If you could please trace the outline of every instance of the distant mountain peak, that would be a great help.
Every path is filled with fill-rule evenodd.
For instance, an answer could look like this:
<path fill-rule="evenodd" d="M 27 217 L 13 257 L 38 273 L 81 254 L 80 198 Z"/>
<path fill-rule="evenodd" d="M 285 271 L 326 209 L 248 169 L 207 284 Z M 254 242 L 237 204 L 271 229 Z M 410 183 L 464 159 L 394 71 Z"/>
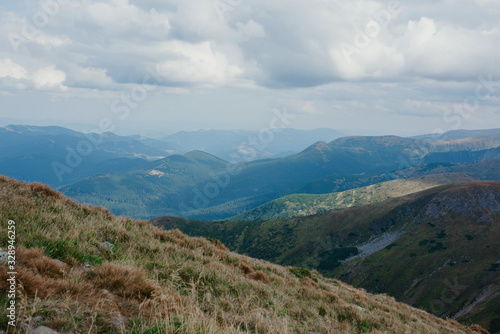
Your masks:
<path fill-rule="evenodd" d="M 329 144 L 323 141 L 318 141 L 309 147 L 309 149 L 317 149 L 321 150 L 323 149 L 330 148 Z"/>
<path fill-rule="evenodd" d="M 393 135 L 388 135 L 384 136 L 352 136 L 339 138 L 335 140 L 330 143 L 331 146 L 340 147 L 352 147 L 369 144 L 388 146 L 406 145 L 415 143 L 417 141 L 415 139 L 405 138 Z"/>

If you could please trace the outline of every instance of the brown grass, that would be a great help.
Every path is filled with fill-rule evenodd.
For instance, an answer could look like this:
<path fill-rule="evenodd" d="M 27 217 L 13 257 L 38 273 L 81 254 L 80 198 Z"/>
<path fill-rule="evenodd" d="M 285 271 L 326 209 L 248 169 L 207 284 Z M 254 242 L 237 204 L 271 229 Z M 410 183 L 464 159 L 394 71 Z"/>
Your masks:
<path fill-rule="evenodd" d="M 165 333 L 180 334 L 203 333 L 217 334 L 224 333 L 352 333 L 485 333 L 484 329 L 476 325 L 467 327 L 452 321 L 442 320 L 427 313 L 397 302 L 392 298 L 382 295 L 373 295 L 314 273 L 314 280 L 309 278 L 300 280 L 286 268 L 233 253 L 203 238 L 190 238 L 178 231 L 163 231 L 144 222 L 112 216 L 105 209 L 80 206 L 43 186 L 23 184 L 0 176 L 0 229 L 5 232 L 9 218 L 16 221 L 17 236 L 19 321 L 27 321 L 37 315 L 43 316 L 41 323 L 63 333 L 119 333 L 112 322 L 117 315 L 127 316 L 126 333 Z M 0 265 L 0 289 L 6 291 L 6 267 Z M 100 246 L 105 240 L 116 245 L 111 252 Z M 0 330 L 5 323 L 5 306 L 0 310 Z M 0 233 L 0 247 L 5 249 L 7 242 L 6 234 Z M 90 263 L 92 269 L 84 269 L 84 263 Z M 66 265 L 57 264 L 54 259 L 64 261 Z"/>
<path fill-rule="evenodd" d="M 146 278 L 143 271 L 141 271 L 134 269 L 130 269 L 107 262 L 105 263 L 94 271 L 89 271 L 88 275 L 97 287 L 108 290 L 115 295 L 123 297 L 135 298 L 142 301 L 147 298 L 151 298 L 155 291 L 160 289 Z"/>
<path fill-rule="evenodd" d="M 241 263 L 240 266 L 241 271 L 246 275 L 253 273 L 254 271 L 252 267 L 245 263 Z"/>
<path fill-rule="evenodd" d="M 29 187 L 33 192 L 33 193 L 38 194 L 46 198 L 54 197 L 55 198 L 59 199 L 63 199 L 65 195 L 63 195 L 59 192 L 50 188 L 50 186 L 41 183 L 35 182 L 37 183 L 32 183 L 28 185 Z"/>
<path fill-rule="evenodd" d="M 489 332 L 480 326 L 476 324 L 473 325 L 472 325 L 468 328 L 468 332 L 471 333 L 476 333 L 489 334 Z"/>
<path fill-rule="evenodd" d="M 270 283 L 270 281 L 268 277 L 264 272 L 260 271 L 255 271 L 257 272 L 250 273 L 247 275 L 247 279 L 248 278 L 268 284 Z"/>

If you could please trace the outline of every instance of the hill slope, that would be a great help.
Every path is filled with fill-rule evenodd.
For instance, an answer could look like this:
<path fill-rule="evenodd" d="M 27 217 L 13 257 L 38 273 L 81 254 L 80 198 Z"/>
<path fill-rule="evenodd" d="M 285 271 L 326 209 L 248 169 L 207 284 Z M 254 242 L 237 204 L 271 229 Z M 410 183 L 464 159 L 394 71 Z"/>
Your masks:
<path fill-rule="evenodd" d="M 399 179 L 341 192 L 328 194 L 296 194 L 290 195 L 271 201 L 244 213 L 227 219 L 232 220 L 253 221 L 309 215 L 361 205 L 380 202 L 387 199 L 406 195 L 431 188 L 439 185 L 476 180 L 464 173 L 449 173 L 447 174 L 436 174 L 420 177 L 408 179 Z"/>
<path fill-rule="evenodd" d="M 171 213 L 180 211 L 181 204 L 190 200 L 196 195 L 193 190 L 198 184 L 211 181 L 210 175 L 223 170 L 228 163 L 218 158 L 206 153 L 198 151 L 194 151 L 184 155 L 175 155 L 153 162 L 142 168 L 120 173 L 99 175 L 82 180 L 68 187 L 60 188 L 64 194 L 83 203 L 106 206 L 116 214 L 137 217 L 148 217 L 163 212 Z"/>
<path fill-rule="evenodd" d="M 339 282 L 307 271 L 283 267 L 232 253 L 219 243 L 201 238 L 190 238 L 177 231 L 163 231 L 144 222 L 111 216 L 105 209 L 80 206 L 49 188 L 39 184 L 28 185 L 0 177 L 0 228 L 7 230 L 8 219 L 16 222 L 17 280 L 20 289 L 17 301 L 22 307 L 17 315 L 19 322 L 31 327 L 46 326 L 63 333 L 281 333 L 358 333 L 362 332 L 423 333 L 481 333 L 485 331 L 476 325 L 467 328 L 453 321 L 446 321 L 399 303 L 384 295 L 372 295 Z M 0 265 L 0 296 L 1 312 L 0 329 L 6 329 L 7 281 L 7 266 Z M 0 235 L 0 245 L 5 249 L 8 240 L 7 233 Z"/>
<path fill-rule="evenodd" d="M 165 228 L 178 228 L 187 234 L 219 238 L 231 249 L 245 254 L 283 264 L 314 268 L 329 276 L 345 279 L 358 287 L 363 287 L 372 291 L 388 293 L 396 298 L 444 317 L 449 316 L 468 321 L 472 320 L 492 329 L 499 330 L 500 280 L 498 265 L 500 258 L 500 241 L 498 237 L 500 224 L 500 182 L 474 182 L 441 186 L 418 193 L 373 204 L 310 216 L 271 220 L 263 222 L 199 222 L 166 217 L 156 219 L 152 222 Z M 462 288 L 449 296 L 449 284 L 457 280 Z M 446 302 L 444 307 L 438 307 L 444 294 Z"/>

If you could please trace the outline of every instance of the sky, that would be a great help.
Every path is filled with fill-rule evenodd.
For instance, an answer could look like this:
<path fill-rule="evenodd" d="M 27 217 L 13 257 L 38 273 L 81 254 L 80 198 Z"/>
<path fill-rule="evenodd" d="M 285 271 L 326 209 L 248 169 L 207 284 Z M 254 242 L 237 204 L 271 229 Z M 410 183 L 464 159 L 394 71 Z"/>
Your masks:
<path fill-rule="evenodd" d="M 89 0 L 5 0 L 0 3 L 0 124 L 60 125 L 86 131 L 97 131 L 112 127 L 115 133 L 159 136 L 182 130 L 217 129 L 265 129 L 276 112 L 290 114 L 288 127 L 301 129 L 332 128 L 355 134 L 420 134 L 460 129 L 500 128 L 500 0 L 340 1 L 318 0 Z"/>

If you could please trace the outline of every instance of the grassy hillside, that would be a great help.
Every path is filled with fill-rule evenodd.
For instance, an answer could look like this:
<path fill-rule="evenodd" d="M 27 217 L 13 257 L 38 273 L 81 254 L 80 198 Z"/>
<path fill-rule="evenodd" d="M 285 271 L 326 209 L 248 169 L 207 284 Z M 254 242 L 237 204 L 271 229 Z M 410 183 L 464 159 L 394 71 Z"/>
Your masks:
<path fill-rule="evenodd" d="M 486 333 L 478 325 L 467 327 L 451 320 L 446 321 L 400 303 L 384 295 L 373 295 L 351 287 L 337 280 L 325 278 L 315 272 L 296 268 L 287 268 L 233 253 L 215 240 L 187 237 L 177 230 L 164 231 L 144 222 L 111 216 L 108 211 L 98 207 L 80 206 L 44 185 L 36 184 L 27 185 L 0 177 L 0 228 L 6 231 L 8 219 L 16 221 L 17 291 L 19 331 L 22 323 L 31 328 L 46 326 L 62 333 L 304 333 L 359 333 L 363 332 L 420 333 Z M 7 329 L 6 314 L 7 267 L 0 264 L 0 329 Z M 8 244 L 7 233 L 1 233 L 0 244 L 4 250 Z"/>
<path fill-rule="evenodd" d="M 388 200 L 383 202 L 310 216 L 279 219 L 261 222 L 203 222 L 178 219 L 167 217 L 157 219 L 152 222 L 165 228 L 178 228 L 189 234 L 218 238 L 232 250 L 278 263 L 316 269 L 328 276 L 345 279 L 358 287 L 363 287 L 372 291 L 388 293 L 398 299 L 445 317 L 455 317 L 460 320 L 476 322 L 499 331 L 500 275 L 497 268 L 500 255 L 499 227 L 500 221 L 500 182 L 473 182 L 441 186 L 406 196 Z M 450 295 L 449 285 L 457 281 L 461 288 Z"/>
<path fill-rule="evenodd" d="M 500 180 L 500 158 L 473 163 L 463 164 L 436 162 L 419 165 L 408 168 L 392 171 L 388 174 L 372 175 L 331 175 L 313 180 L 293 189 L 293 193 L 324 194 L 343 191 L 350 189 L 358 188 L 394 179 L 400 179 L 415 178 L 429 175 L 453 173 L 464 173 L 475 179 L 484 180 Z"/>
<path fill-rule="evenodd" d="M 407 169 L 394 172 L 394 177 L 406 177 L 410 176 L 412 177 L 436 174 L 449 173 L 465 173 L 472 177 L 482 180 L 500 180 L 500 158 L 493 159 L 476 163 L 466 164 L 436 163 L 425 164 Z"/>
<path fill-rule="evenodd" d="M 401 179 L 389 181 L 356 189 L 349 190 L 342 192 L 327 194 L 296 194 L 290 195 L 271 201 L 237 216 L 227 219 L 230 220 L 255 221 L 290 217 L 311 215 L 329 211 L 372 203 L 377 203 L 392 198 L 406 195 L 431 188 L 439 185 L 476 180 L 464 173 L 450 173 L 448 174 L 442 174 L 430 175 L 408 179 Z"/>

